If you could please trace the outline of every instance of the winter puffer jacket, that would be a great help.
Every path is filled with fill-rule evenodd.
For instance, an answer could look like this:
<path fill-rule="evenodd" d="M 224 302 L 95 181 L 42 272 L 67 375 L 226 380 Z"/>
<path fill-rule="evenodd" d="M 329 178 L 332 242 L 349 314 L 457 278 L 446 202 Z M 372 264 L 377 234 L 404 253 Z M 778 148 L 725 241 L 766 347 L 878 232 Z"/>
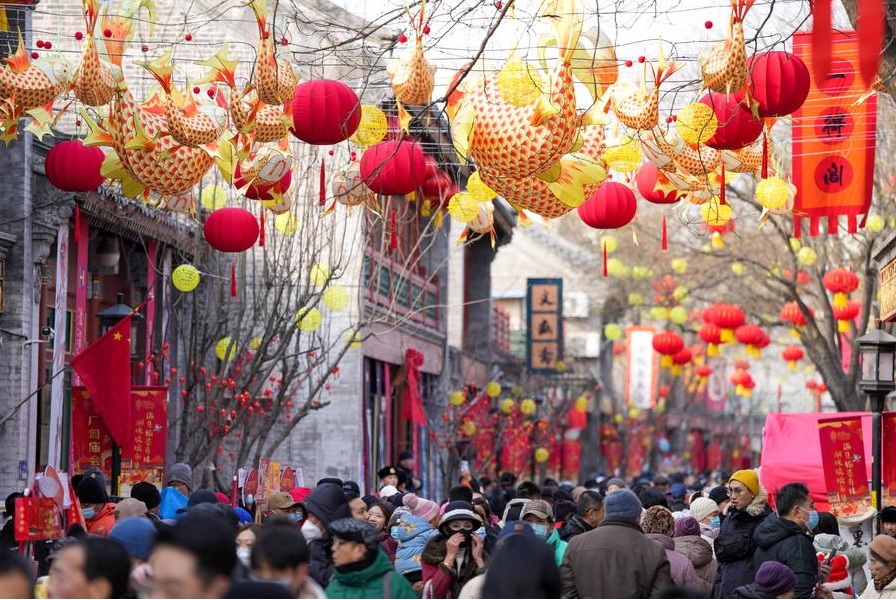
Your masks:
<path fill-rule="evenodd" d="M 736 588 L 753 583 L 755 576 L 753 557 L 756 550 L 753 534 L 757 526 L 772 513 L 767 503 L 768 496 L 766 490 L 760 485 L 759 492 L 745 510 L 730 508 L 729 513 L 722 522 L 718 535 L 714 541 L 714 546 L 718 567 L 713 594 L 713 598 L 730 598 Z"/>
<path fill-rule="evenodd" d="M 754 538 L 758 548 L 754 556 L 754 565 L 757 569 L 765 561 L 777 561 L 789 567 L 796 576 L 794 598 L 810 598 L 816 586 L 819 566 L 811 538 L 793 521 L 782 519 L 775 514 L 770 516 L 755 529 Z"/>
<path fill-rule="evenodd" d="M 593 529 L 590 525 L 582 520 L 580 516 L 574 515 L 567 520 L 567 521 L 559 530 L 560 539 L 566 542 L 576 536 L 584 533 Z"/>
<path fill-rule="evenodd" d="M 698 578 L 693 566 L 688 558 L 675 550 L 675 543 L 673 539 L 667 535 L 659 533 L 650 533 L 646 536 L 664 548 L 668 561 L 669 559 L 672 580 L 678 586 L 684 588 L 703 591 L 705 587 L 704 583 Z"/>
<path fill-rule="evenodd" d="M 395 554 L 395 570 L 402 575 L 406 575 L 422 569 L 421 558 L 426 544 L 438 531 L 427 521 L 410 513 L 403 513 L 394 521 L 390 531 L 392 537 L 399 543 Z"/>
<path fill-rule="evenodd" d="M 685 556 L 692 564 L 697 576 L 704 585 L 699 589 L 706 596 L 710 596 L 715 580 L 717 565 L 710 545 L 700 534 L 674 537 L 675 550 Z"/>
<path fill-rule="evenodd" d="M 384 552 L 378 550 L 377 555 L 372 564 L 361 570 L 343 573 L 335 571 L 332 581 L 325 590 L 327 598 L 334 599 L 379 598 L 417 598 L 416 594 L 406 580 L 394 570 L 388 558 Z M 388 584 L 385 578 L 389 578 Z"/>
<path fill-rule="evenodd" d="M 562 564 L 564 555 L 568 545 L 568 543 L 560 538 L 558 531 L 556 529 L 551 532 L 550 536 L 546 539 L 546 543 L 552 548 L 556 564 L 558 567 Z"/>

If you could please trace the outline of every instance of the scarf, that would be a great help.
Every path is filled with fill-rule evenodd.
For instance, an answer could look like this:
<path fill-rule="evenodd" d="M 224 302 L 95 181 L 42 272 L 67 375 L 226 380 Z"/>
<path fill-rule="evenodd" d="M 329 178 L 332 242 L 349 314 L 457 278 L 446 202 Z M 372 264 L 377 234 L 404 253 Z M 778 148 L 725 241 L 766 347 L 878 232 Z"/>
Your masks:
<path fill-rule="evenodd" d="M 886 586 L 890 584 L 896 577 L 896 566 L 890 564 L 890 571 L 885 575 L 881 577 L 874 577 L 873 581 L 876 592 L 882 592 Z"/>

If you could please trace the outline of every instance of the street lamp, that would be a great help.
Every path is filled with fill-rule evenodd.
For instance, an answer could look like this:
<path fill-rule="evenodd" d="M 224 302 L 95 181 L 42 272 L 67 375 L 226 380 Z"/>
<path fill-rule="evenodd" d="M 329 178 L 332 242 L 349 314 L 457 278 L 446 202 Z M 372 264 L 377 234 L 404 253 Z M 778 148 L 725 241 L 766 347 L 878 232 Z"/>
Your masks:
<path fill-rule="evenodd" d="M 887 395 L 896 389 L 896 382 L 894 382 L 894 368 L 896 368 L 896 338 L 880 329 L 875 330 L 855 340 L 858 347 L 861 377 L 857 386 L 869 397 L 872 413 L 872 444 L 873 448 L 872 469 L 872 484 L 875 508 L 879 514 L 881 507 L 881 480 L 882 412 Z"/>

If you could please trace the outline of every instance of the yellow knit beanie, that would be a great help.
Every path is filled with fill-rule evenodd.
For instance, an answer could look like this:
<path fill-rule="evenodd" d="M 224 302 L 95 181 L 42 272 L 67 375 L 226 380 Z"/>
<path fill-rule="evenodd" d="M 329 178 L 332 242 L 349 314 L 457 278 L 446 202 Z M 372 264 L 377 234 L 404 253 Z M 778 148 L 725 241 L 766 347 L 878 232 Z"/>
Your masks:
<path fill-rule="evenodd" d="M 758 493 L 760 485 L 758 475 L 755 470 L 749 469 L 746 469 L 737 471 L 731 475 L 729 481 L 738 481 L 747 487 L 755 497 Z"/>

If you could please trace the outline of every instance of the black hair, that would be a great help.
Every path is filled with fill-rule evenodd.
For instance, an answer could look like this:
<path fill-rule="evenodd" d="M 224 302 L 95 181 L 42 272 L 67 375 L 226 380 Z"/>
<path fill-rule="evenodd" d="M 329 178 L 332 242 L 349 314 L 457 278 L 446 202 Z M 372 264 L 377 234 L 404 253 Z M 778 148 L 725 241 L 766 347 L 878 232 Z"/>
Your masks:
<path fill-rule="evenodd" d="M 593 510 L 600 510 L 603 506 L 604 498 L 599 492 L 592 490 L 585 490 L 579 497 L 577 504 L 577 508 L 576 512 L 580 517 L 584 517 L 587 513 Z"/>
<path fill-rule="evenodd" d="M 13 492 L 6 497 L 5 502 L 5 511 L 8 518 L 13 518 L 15 514 L 15 500 L 24 496 L 23 492 Z"/>
<path fill-rule="evenodd" d="M 646 488 L 637 495 L 642 505 L 645 510 L 653 506 L 657 506 L 657 505 L 669 508 L 668 500 L 663 492 L 658 489 L 652 488 Z"/>
<path fill-rule="evenodd" d="M 0 576 L 18 573 L 23 576 L 29 582 L 30 588 L 30 592 L 28 597 L 34 598 L 34 572 L 30 563 L 24 558 L 16 552 L 4 550 L 0 550 Z"/>
<path fill-rule="evenodd" d="M 448 493 L 448 502 L 459 501 L 464 501 L 471 505 L 473 498 L 473 493 L 472 489 L 466 486 L 459 485 L 451 488 Z"/>
<path fill-rule="evenodd" d="M 72 545 L 82 545 L 84 551 L 84 570 L 85 576 L 88 581 L 104 578 L 109 582 L 111 589 L 110 598 L 126 598 L 129 591 L 129 578 L 131 567 L 131 561 L 127 549 L 118 541 L 108 538 L 90 536 Z"/>
<path fill-rule="evenodd" d="M 794 508 L 809 499 L 810 495 L 808 488 L 804 483 L 798 482 L 793 482 L 785 485 L 776 493 L 776 506 L 779 516 L 789 515 Z"/>
<path fill-rule="evenodd" d="M 524 481 L 517 486 L 516 491 L 516 498 L 537 499 L 541 496 L 541 490 L 538 485 L 530 481 Z"/>
<path fill-rule="evenodd" d="M 832 513 L 824 511 L 818 513 L 819 517 L 819 523 L 814 532 L 816 534 L 822 533 L 834 535 L 840 535 L 839 525 L 835 517 Z"/>
<path fill-rule="evenodd" d="M 392 516 L 393 511 L 389 505 L 385 502 L 378 500 L 368 505 L 368 511 L 375 507 L 381 510 L 385 517 L 385 521 L 383 529 L 388 532 L 389 526 Z"/>
<path fill-rule="evenodd" d="M 589 489 L 598 488 L 599 484 L 596 479 L 591 478 L 583 482 L 582 486 Z"/>
<path fill-rule="evenodd" d="M 559 598 L 561 594 L 560 574 L 550 546 L 532 536 L 514 535 L 503 539 L 491 560 L 484 580 L 481 597 L 486 598 Z M 511 578 L 506 575 L 513 572 Z"/>
<path fill-rule="evenodd" d="M 258 534 L 252 548 L 251 561 L 251 566 L 256 569 L 264 563 L 277 570 L 293 569 L 310 561 L 310 552 L 303 536 L 294 525 L 281 525 L 277 523 L 264 526 Z"/>
<path fill-rule="evenodd" d="M 551 504 L 555 502 L 555 488 L 550 486 L 545 486 L 540 489 L 541 498 Z"/>
<path fill-rule="evenodd" d="M 236 553 L 235 532 L 228 524 L 208 513 L 195 513 L 191 511 L 174 525 L 161 527 L 157 535 L 154 547 L 169 546 L 182 550 L 195 556 L 197 564 L 197 576 L 207 583 L 219 576 L 229 577 L 236 565 Z"/>

